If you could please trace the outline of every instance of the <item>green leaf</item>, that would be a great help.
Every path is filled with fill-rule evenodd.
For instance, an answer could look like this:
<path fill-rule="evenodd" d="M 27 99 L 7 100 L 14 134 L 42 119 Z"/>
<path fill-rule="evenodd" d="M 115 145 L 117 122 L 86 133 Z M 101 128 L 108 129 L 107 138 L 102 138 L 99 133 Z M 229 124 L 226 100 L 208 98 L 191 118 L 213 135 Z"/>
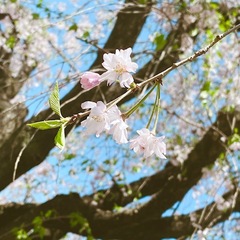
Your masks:
<path fill-rule="evenodd" d="M 156 50 L 158 50 L 158 51 L 162 49 L 163 49 L 166 44 L 167 41 L 166 40 L 164 34 L 159 34 L 155 37 L 154 42 L 156 45 Z"/>
<path fill-rule="evenodd" d="M 210 90 L 211 82 L 210 81 L 206 81 L 205 83 L 204 81 L 204 84 L 201 90 L 202 91 L 209 91 Z"/>
<path fill-rule="evenodd" d="M 182 145 L 183 143 L 182 137 L 181 136 L 177 134 L 176 136 L 176 140 L 178 145 Z"/>
<path fill-rule="evenodd" d="M 65 153 L 64 156 L 64 160 L 71 160 L 76 157 L 76 154 L 69 153 Z"/>
<path fill-rule="evenodd" d="M 240 136 L 237 132 L 233 134 L 228 141 L 228 145 L 230 145 L 236 142 L 240 142 Z"/>
<path fill-rule="evenodd" d="M 16 40 L 14 36 L 11 36 L 7 39 L 6 44 L 9 48 L 13 49 L 16 44 Z"/>
<path fill-rule="evenodd" d="M 44 212 L 44 217 L 48 219 L 54 216 L 55 214 L 54 210 L 48 210 L 45 214 Z"/>
<path fill-rule="evenodd" d="M 37 13 L 32 13 L 33 20 L 34 18 L 35 20 L 40 18 L 40 15 Z"/>
<path fill-rule="evenodd" d="M 38 216 L 34 218 L 32 222 L 35 226 L 41 226 L 43 221 L 42 217 L 40 216 Z"/>
<path fill-rule="evenodd" d="M 19 240 L 25 240 L 30 239 L 27 233 L 24 229 L 20 229 L 16 231 L 15 236 L 16 234 L 16 239 Z"/>
<path fill-rule="evenodd" d="M 52 92 L 49 99 L 49 103 L 52 110 L 58 115 L 62 118 L 61 112 L 60 109 L 60 103 L 59 92 L 58 83 L 56 83 L 56 84 L 53 91 Z"/>
<path fill-rule="evenodd" d="M 210 4 L 211 8 L 217 10 L 219 7 L 219 3 L 218 3 L 214 1 L 210 2 Z"/>
<path fill-rule="evenodd" d="M 83 217 L 80 213 L 74 212 L 70 214 L 70 224 L 72 227 L 76 227 L 79 226 L 79 233 L 81 233 L 86 232 L 87 238 L 87 240 L 94 240 L 94 237 L 93 239 L 92 234 L 90 226 L 87 219 Z"/>
<path fill-rule="evenodd" d="M 64 128 L 65 130 L 65 125 L 62 125 L 59 130 L 56 136 L 55 137 L 54 141 L 55 141 L 56 146 L 62 150 L 64 148 L 65 144 L 65 133 Z"/>
<path fill-rule="evenodd" d="M 37 8 L 42 8 L 43 2 L 43 0 L 38 0 L 38 3 L 36 4 Z"/>
<path fill-rule="evenodd" d="M 76 227 L 77 225 L 81 226 L 85 224 L 86 222 L 86 220 L 80 213 L 74 212 L 70 214 L 70 223 L 71 227 Z"/>
<path fill-rule="evenodd" d="M 87 39 L 90 35 L 89 31 L 85 31 L 82 36 L 83 39 Z"/>
<path fill-rule="evenodd" d="M 75 23 L 69 27 L 69 31 L 72 30 L 76 32 L 78 28 L 77 24 Z"/>
<path fill-rule="evenodd" d="M 42 130 L 53 129 L 53 128 L 57 128 L 63 125 L 63 124 L 62 120 L 45 120 L 47 121 L 43 121 L 27 124 L 28 126 Z"/>
<path fill-rule="evenodd" d="M 213 32 L 212 29 L 208 29 L 207 28 L 206 33 L 208 40 L 208 42 L 214 41 L 212 40 L 216 37 L 215 36 Z"/>

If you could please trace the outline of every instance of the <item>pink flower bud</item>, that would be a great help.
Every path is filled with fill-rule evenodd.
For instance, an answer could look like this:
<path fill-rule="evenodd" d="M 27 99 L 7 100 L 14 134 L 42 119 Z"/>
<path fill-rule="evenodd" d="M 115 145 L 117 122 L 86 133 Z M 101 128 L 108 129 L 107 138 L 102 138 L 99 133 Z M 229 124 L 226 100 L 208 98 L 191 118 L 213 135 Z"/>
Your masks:
<path fill-rule="evenodd" d="M 86 90 L 88 90 L 96 86 L 97 86 L 101 83 L 100 76 L 99 74 L 92 72 L 85 72 L 80 78 L 81 87 Z"/>

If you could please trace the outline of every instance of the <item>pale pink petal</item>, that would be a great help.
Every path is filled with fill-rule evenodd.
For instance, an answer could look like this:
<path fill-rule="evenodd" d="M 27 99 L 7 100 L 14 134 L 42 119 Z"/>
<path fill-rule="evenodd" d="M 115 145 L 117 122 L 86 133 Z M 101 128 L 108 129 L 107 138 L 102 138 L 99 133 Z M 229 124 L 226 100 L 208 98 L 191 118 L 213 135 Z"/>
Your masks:
<path fill-rule="evenodd" d="M 126 69 L 128 72 L 132 72 L 135 73 L 138 67 L 138 64 L 137 64 L 133 62 L 131 62 L 126 68 Z"/>
<path fill-rule="evenodd" d="M 99 115 L 103 114 L 106 110 L 106 106 L 102 101 L 98 101 L 96 105 L 96 107 L 94 107 L 91 111 L 91 113 L 95 115 Z"/>
<path fill-rule="evenodd" d="M 81 87 L 86 90 L 88 90 L 94 87 L 99 85 L 101 83 L 100 76 L 99 74 L 91 72 L 87 72 L 83 74 L 80 79 Z"/>
<path fill-rule="evenodd" d="M 99 101 L 96 103 L 88 101 L 84 103 L 83 102 L 83 107 L 87 108 L 91 108 L 90 114 L 89 115 L 86 120 L 82 121 L 81 124 L 82 127 L 86 128 L 85 130 L 85 134 L 88 135 L 92 134 L 96 134 L 97 138 L 102 132 L 107 131 L 109 131 L 110 127 L 110 122 L 108 116 L 106 112 L 106 106 L 103 102 Z"/>
<path fill-rule="evenodd" d="M 96 106 L 97 104 L 95 102 L 87 101 L 81 104 L 81 106 L 82 109 L 90 109 Z"/>
<path fill-rule="evenodd" d="M 122 74 L 119 79 L 120 81 L 120 86 L 123 87 L 127 87 L 129 88 L 131 83 L 135 82 L 134 81 L 134 80 L 131 74 L 127 72 L 126 72 Z"/>
<path fill-rule="evenodd" d="M 155 154 L 159 157 L 164 159 L 167 158 L 163 155 L 166 154 L 166 146 L 164 142 L 163 143 L 164 136 L 160 137 L 157 137 L 152 134 L 148 129 L 144 128 L 142 129 L 137 131 L 137 132 L 139 135 L 139 136 L 135 138 L 130 140 L 130 148 L 134 150 L 137 154 L 143 154 L 145 158 L 147 158 L 154 154 Z"/>
<path fill-rule="evenodd" d="M 127 137 L 127 131 L 128 125 L 123 121 L 119 121 L 119 122 L 113 125 L 110 130 L 109 133 L 113 135 L 113 139 L 119 144 L 127 143 L 128 142 Z"/>
<path fill-rule="evenodd" d="M 112 70 L 108 71 L 102 74 L 100 78 L 101 80 L 102 81 L 107 80 L 108 84 L 109 85 L 110 85 L 115 82 L 118 76 L 116 72 L 114 71 L 110 71 Z"/>
<path fill-rule="evenodd" d="M 102 64 L 105 69 L 109 70 L 113 69 L 114 65 L 113 67 L 114 59 L 114 54 L 110 53 L 108 54 L 104 54 L 103 56 L 104 62 Z"/>

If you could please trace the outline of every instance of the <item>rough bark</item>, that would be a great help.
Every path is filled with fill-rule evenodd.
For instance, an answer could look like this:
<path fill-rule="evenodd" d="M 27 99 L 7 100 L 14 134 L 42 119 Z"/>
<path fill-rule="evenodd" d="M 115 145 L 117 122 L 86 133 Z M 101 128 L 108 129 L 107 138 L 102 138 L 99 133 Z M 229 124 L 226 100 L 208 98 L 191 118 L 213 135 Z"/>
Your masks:
<path fill-rule="evenodd" d="M 10 62 L 9 60 L 14 52 L 6 52 L 3 47 L 0 47 L 0 63 L 1 61 L 0 68 L 0 117 L 1 119 L 0 124 L 0 128 L 5 130 L 1 132 L 0 139 L 0 148 L 9 137 L 10 137 L 14 130 L 21 126 L 27 114 L 27 108 L 22 104 L 16 104 L 10 102 L 17 94 L 23 85 L 33 69 L 33 67 L 29 67 L 25 62 L 19 71 L 18 77 L 13 77 L 11 73 L 10 66 Z M 12 30 L 12 36 L 14 36 L 16 42 L 19 41 L 15 27 L 14 21 L 10 14 L 6 14 L 2 13 L 0 16 L 0 21 L 6 18 L 10 19 L 13 27 Z M 0 28 L 0 36 L 4 35 Z"/>
<path fill-rule="evenodd" d="M 88 236 L 89 232 L 87 226 L 91 229 L 91 233 L 95 238 L 132 240 L 139 239 L 156 239 L 186 236 L 190 235 L 197 229 L 202 229 L 216 224 L 227 219 L 230 214 L 234 211 L 240 211 L 240 197 L 236 188 L 223 195 L 223 198 L 230 203 L 228 209 L 220 209 L 216 203 L 212 203 L 205 208 L 194 212 L 189 215 L 176 215 L 169 217 L 160 217 L 163 213 L 177 202 L 179 202 L 189 189 L 201 179 L 203 168 L 212 164 L 216 161 L 219 155 L 227 150 L 221 140 L 222 134 L 231 137 L 233 127 L 240 130 L 240 111 L 229 112 L 224 111 L 220 112 L 215 123 L 195 146 L 185 161 L 182 167 L 177 167 L 167 164 L 163 170 L 149 177 L 144 178 L 127 185 L 120 188 L 116 186 L 107 190 L 96 192 L 95 194 L 81 197 L 76 193 L 67 195 L 60 195 L 49 201 L 41 205 L 31 204 L 22 205 L 16 204 L 2 206 L 0 218 L 0 235 L 1 239 L 9 239 L 13 238 L 11 231 L 14 227 L 22 228 L 29 232 L 34 227 L 33 220 L 38 216 L 42 216 L 43 221 L 42 226 L 50 230 L 46 233 L 53 232 L 57 229 L 61 229 L 62 233 L 72 232 L 79 233 L 79 229 L 85 226 L 80 234 Z M 124 206 L 133 200 L 137 196 L 152 196 L 149 201 L 134 209 L 127 209 L 120 212 L 113 211 L 113 203 Z M 74 226 L 70 223 L 74 212 L 80 215 L 83 223 Z M 97 205 L 93 204 L 94 195 L 99 193 L 105 197 Z M 124 188 L 132 188 L 133 194 L 125 196 L 121 193 Z M 55 213 L 49 217 L 44 217 L 44 213 L 51 210 Z M 207 210 L 208 215 L 200 221 L 200 217 L 202 212 Z"/>

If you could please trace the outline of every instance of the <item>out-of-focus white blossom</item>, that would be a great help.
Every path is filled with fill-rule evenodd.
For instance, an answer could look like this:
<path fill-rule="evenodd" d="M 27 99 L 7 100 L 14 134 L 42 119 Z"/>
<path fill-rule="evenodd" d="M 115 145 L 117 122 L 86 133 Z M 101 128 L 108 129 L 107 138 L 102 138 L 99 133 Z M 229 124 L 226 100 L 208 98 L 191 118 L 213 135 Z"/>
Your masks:
<path fill-rule="evenodd" d="M 232 143 L 229 147 L 232 151 L 240 151 L 240 142 L 236 142 Z"/>
<path fill-rule="evenodd" d="M 166 144 L 163 142 L 164 136 L 158 137 L 154 136 L 148 129 L 144 128 L 142 129 L 137 131 L 137 132 L 139 135 L 139 136 L 135 138 L 130 140 L 131 144 L 130 143 L 130 148 L 134 150 L 137 154 L 143 154 L 146 159 L 155 153 L 158 157 L 165 159 L 167 158 L 164 156 L 166 153 Z"/>
<path fill-rule="evenodd" d="M 131 55 L 132 50 L 133 49 L 129 48 L 125 50 L 116 50 L 115 54 L 112 53 L 104 54 L 103 59 L 104 59 L 103 66 L 107 71 L 101 75 L 101 80 L 107 80 L 108 84 L 111 84 L 117 81 L 119 82 L 121 87 L 130 87 L 130 84 L 134 82 L 134 80 L 131 74 L 129 73 L 135 73 L 138 66 L 136 63 L 132 62 L 130 55 Z"/>
<path fill-rule="evenodd" d="M 58 10 L 61 12 L 65 11 L 67 7 L 67 4 L 63 2 L 59 2 L 57 6 Z"/>
<path fill-rule="evenodd" d="M 229 209 L 232 205 L 233 204 L 229 201 L 226 201 L 222 196 L 218 195 L 215 196 L 215 201 L 217 205 L 217 209 L 221 211 Z"/>
<path fill-rule="evenodd" d="M 206 228 L 203 230 L 198 230 L 197 232 L 197 236 L 198 240 L 207 240 L 207 238 L 209 230 L 210 229 Z"/>

